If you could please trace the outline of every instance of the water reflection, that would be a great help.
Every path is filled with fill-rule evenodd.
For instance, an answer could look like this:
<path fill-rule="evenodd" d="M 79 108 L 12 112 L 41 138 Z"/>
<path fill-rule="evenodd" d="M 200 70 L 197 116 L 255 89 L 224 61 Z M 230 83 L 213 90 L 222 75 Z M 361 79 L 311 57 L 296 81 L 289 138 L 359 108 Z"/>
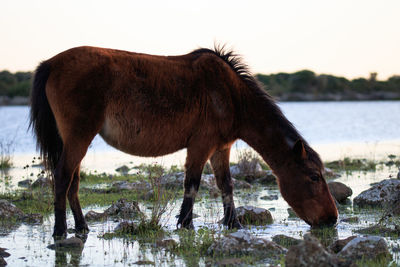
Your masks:
<path fill-rule="evenodd" d="M 67 240 L 56 240 L 55 238 L 55 248 L 54 246 L 55 254 L 55 266 L 79 266 L 81 262 L 83 249 L 85 244 L 88 237 L 88 235 L 86 234 L 76 234 L 75 237 L 81 240 L 83 244 L 82 246 L 61 246 L 57 245 L 57 242 L 60 242 Z"/>

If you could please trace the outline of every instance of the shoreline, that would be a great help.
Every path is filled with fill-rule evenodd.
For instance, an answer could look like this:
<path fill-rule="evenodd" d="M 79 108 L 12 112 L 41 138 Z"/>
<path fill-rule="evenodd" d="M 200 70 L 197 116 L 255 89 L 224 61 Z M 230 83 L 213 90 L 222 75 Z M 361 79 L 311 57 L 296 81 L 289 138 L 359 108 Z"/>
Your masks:
<path fill-rule="evenodd" d="M 158 157 L 141 157 L 130 155 L 120 151 L 88 151 L 82 162 L 82 170 L 90 172 L 96 171 L 99 173 L 105 172 L 110 174 L 115 173 L 115 169 L 123 165 L 128 165 L 131 167 L 142 164 L 159 164 L 168 167 L 175 165 L 179 167 L 183 167 L 185 163 L 186 153 L 186 148 L 174 153 Z M 400 139 L 396 140 L 391 140 L 376 142 L 345 142 L 325 144 L 311 144 L 312 148 L 319 153 L 324 162 L 342 159 L 346 157 L 355 158 L 365 158 L 375 160 L 383 160 L 390 154 L 400 156 Z M 15 153 L 12 157 L 14 165 L 14 169 L 21 169 L 28 164 L 31 164 L 33 157 L 37 157 L 38 153 Z M 250 148 L 246 146 L 237 147 L 233 147 L 231 151 L 230 162 L 237 162 L 239 152 Z"/>

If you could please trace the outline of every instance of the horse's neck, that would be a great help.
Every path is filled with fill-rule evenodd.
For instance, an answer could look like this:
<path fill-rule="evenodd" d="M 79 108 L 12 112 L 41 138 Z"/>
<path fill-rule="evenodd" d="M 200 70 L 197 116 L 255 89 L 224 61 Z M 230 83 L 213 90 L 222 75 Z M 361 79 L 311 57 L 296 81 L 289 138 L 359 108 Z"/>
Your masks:
<path fill-rule="evenodd" d="M 247 107 L 247 113 L 250 116 L 246 118 L 245 129 L 243 129 L 241 138 L 260 154 L 275 173 L 280 172 L 280 169 L 285 168 L 285 164 L 284 163 L 293 158 L 291 153 L 293 145 L 301 137 L 287 119 L 283 115 L 278 106 L 266 97 L 258 97 L 254 100 L 254 104 Z"/>

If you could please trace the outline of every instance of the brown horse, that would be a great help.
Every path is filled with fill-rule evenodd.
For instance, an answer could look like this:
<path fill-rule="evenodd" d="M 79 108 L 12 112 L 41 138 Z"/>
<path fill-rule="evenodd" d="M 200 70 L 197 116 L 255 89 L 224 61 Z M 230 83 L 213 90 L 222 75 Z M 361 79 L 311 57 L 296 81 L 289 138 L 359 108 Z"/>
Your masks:
<path fill-rule="evenodd" d="M 78 47 L 65 51 L 40 64 L 36 70 L 31 97 L 31 125 L 37 138 L 38 146 L 47 166 L 54 173 L 55 197 L 54 207 L 55 213 L 54 236 L 63 236 L 66 232 L 66 197 L 69 202 L 75 221 L 76 231 L 87 231 L 88 227 L 82 214 L 78 196 L 80 164 L 93 138 L 99 133 L 108 144 L 130 154 L 141 156 L 161 156 L 187 147 L 186 172 L 184 187 L 184 196 L 177 226 L 192 228 L 192 209 L 205 163 L 210 160 L 222 197 L 224 208 L 224 224 L 231 228 L 240 226 L 236 217 L 233 199 L 233 189 L 229 167 L 229 157 L 232 144 L 238 139 L 244 140 L 260 154 L 277 176 L 282 195 L 298 215 L 311 226 L 336 224 L 338 213 L 323 176 L 324 167 L 317 153 L 309 146 L 286 118 L 270 96 L 263 90 L 242 62 L 233 52 L 218 48 L 213 50 L 199 49 L 183 56 L 159 56 L 93 47 Z"/>

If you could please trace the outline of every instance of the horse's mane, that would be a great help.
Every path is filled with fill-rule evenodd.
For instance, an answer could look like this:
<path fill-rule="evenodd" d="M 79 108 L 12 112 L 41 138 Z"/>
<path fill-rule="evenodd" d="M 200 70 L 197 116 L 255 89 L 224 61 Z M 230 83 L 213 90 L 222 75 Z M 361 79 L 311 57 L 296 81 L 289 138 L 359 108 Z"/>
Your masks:
<path fill-rule="evenodd" d="M 241 79 L 247 86 L 250 89 L 255 93 L 257 97 L 264 99 L 264 102 L 268 104 L 268 111 L 274 114 L 278 119 L 280 128 L 285 135 L 289 138 L 288 143 L 290 147 L 298 140 L 303 140 L 304 145 L 309 159 L 321 166 L 324 166 L 318 154 L 308 144 L 294 126 L 284 115 L 274 99 L 266 91 L 261 83 L 254 77 L 247 64 L 243 61 L 242 57 L 230 49 L 228 49 L 223 45 L 219 45 L 215 44 L 214 49 L 200 48 L 193 51 L 189 54 L 198 55 L 206 53 L 210 53 L 215 55 L 225 61 L 230 67 Z"/>

